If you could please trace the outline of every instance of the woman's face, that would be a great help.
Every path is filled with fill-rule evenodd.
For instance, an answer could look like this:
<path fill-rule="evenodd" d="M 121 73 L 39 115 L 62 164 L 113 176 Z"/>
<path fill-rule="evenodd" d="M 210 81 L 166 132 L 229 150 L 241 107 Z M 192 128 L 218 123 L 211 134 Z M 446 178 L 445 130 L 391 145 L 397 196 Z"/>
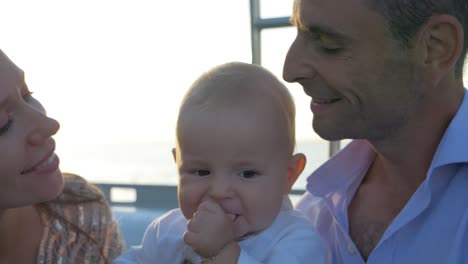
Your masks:
<path fill-rule="evenodd" d="M 59 123 L 55 120 L 47 117 L 41 104 L 33 98 L 24 80 L 24 72 L 15 65 L 4 53 L 0 50 L 0 211 L 5 209 L 31 205 L 53 199 L 60 193 L 63 187 L 63 178 L 58 166 L 59 162 L 55 152 L 55 141 L 51 138 L 59 130 Z"/>

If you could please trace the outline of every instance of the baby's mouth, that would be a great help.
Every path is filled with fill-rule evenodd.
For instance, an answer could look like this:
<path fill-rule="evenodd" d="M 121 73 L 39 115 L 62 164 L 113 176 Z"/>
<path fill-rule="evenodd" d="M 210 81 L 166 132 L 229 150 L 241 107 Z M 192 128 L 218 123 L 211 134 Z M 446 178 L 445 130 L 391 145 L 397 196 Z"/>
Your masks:
<path fill-rule="evenodd" d="M 226 213 L 229 218 L 230 218 L 232 222 L 235 222 L 239 216 L 239 214 Z"/>

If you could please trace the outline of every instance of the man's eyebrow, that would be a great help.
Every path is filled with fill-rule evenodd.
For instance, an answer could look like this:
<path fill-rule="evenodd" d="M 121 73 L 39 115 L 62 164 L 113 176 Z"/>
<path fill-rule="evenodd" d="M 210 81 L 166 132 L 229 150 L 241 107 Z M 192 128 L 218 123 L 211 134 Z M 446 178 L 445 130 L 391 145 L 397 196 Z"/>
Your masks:
<path fill-rule="evenodd" d="M 309 26 L 305 26 L 304 28 L 308 31 L 315 34 L 327 36 L 328 37 L 336 40 L 343 43 L 348 43 L 354 40 L 350 37 L 331 28 L 327 26 L 323 25 L 311 25 Z"/>

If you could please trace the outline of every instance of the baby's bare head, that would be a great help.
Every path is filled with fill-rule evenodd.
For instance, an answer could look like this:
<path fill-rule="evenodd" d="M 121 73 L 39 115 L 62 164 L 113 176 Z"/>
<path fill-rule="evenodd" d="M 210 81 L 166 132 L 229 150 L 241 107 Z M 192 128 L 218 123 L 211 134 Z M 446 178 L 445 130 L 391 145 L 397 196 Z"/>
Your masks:
<path fill-rule="evenodd" d="M 238 62 L 230 62 L 213 68 L 200 76 L 192 85 L 186 93 L 182 101 L 177 122 L 177 137 L 186 124 L 193 119 L 193 115 L 198 113 L 205 115 L 209 113 L 221 114 L 225 111 L 243 111 L 248 115 L 259 111 L 266 112 L 275 119 L 273 121 L 278 123 L 278 127 L 287 130 L 279 133 L 287 136 L 287 142 L 290 153 L 294 152 L 295 140 L 295 105 L 292 97 L 285 85 L 270 72 L 261 66 Z"/>

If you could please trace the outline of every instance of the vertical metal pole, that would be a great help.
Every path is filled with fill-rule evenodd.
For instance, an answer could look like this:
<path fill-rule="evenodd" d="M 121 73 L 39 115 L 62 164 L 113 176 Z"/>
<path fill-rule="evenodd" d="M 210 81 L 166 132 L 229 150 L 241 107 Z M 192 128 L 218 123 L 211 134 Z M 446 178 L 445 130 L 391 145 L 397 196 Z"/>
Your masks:
<path fill-rule="evenodd" d="M 252 59 L 252 63 L 255 64 L 261 65 L 261 31 L 263 28 L 259 25 L 262 20 L 260 16 L 260 0 L 250 0 L 251 37 Z M 329 141 L 329 157 L 330 157 L 337 153 L 340 149 L 340 141 Z M 280 25 L 283 26 L 285 25 Z"/>
<path fill-rule="evenodd" d="M 260 18 L 260 0 L 250 0 L 250 4 L 251 26 L 251 31 L 252 63 L 260 65 L 261 63 L 261 29 L 257 26 L 257 22 Z"/>
<path fill-rule="evenodd" d="M 330 157 L 337 153 L 340 149 L 340 141 L 330 141 L 329 144 L 329 157 Z"/>

